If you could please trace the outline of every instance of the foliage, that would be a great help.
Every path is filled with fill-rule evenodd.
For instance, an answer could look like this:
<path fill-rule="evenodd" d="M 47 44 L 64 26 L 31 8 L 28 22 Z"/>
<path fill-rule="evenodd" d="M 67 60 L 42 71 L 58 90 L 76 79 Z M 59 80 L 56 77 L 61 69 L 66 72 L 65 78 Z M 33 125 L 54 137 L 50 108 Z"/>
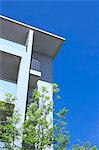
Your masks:
<path fill-rule="evenodd" d="M 79 142 L 77 143 L 72 146 L 72 150 L 97 150 L 97 147 L 95 146 L 90 146 L 92 145 L 88 142 Z"/>
<path fill-rule="evenodd" d="M 17 110 L 14 109 L 14 103 L 16 99 L 15 98 L 15 97 L 10 94 L 6 94 L 4 99 L 1 103 L 0 101 L 1 104 L 0 109 L 0 142 L 2 142 L 2 144 L 0 144 L 0 147 L 1 149 L 14 150 L 17 148 L 18 150 L 18 147 L 15 142 L 15 141 L 19 139 L 20 134 L 21 134 L 19 129 L 17 128 L 17 124 L 18 124 L 20 120 L 20 116 Z"/>
<path fill-rule="evenodd" d="M 67 124 L 65 120 L 65 117 L 68 111 L 66 108 L 63 108 L 60 112 L 56 113 L 56 115 L 57 119 L 55 120 L 54 131 L 54 149 L 57 150 L 65 150 L 68 145 L 69 141 L 69 134 L 67 130 L 66 129 L 66 124 Z"/>
<path fill-rule="evenodd" d="M 65 108 L 61 109 L 59 112 L 55 113 L 54 120 L 54 127 L 53 124 L 52 118 L 53 107 L 53 103 L 51 102 L 47 87 L 42 87 L 40 92 L 36 88 L 33 92 L 32 101 L 33 101 L 28 107 L 26 115 L 26 119 L 24 123 L 23 122 L 22 130 L 17 127 L 19 126 L 17 126 L 20 121 L 20 117 L 21 117 L 18 111 L 14 107 L 14 103 L 16 99 L 15 97 L 10 94 L 6 94 L 4 100 L 0 102 L 0 142 L 4 143 L 3 144 L 3 147 L 0 145 L 1 150 L 33 150 L 31 149 L 40 150 L 44 150 L 45 148 L 49 149 L 52 145 L 54 148 L 54 150 L 66 150 L 68 149 L 69 141 L 70 136 L 68 131 L 66 130 L 67 126 L 66 117 L 68 110 Z M 84 143 L 78 142 L 71 147 L 71 150 L 97 150 L 96 146 L 92 146 L 88 143 Z M 53 84 L 53 96 L 54 100 L 58 99 L 58 100 L 62 98 L 58 95 L 59 89 L 59 88 L 57 84 Z M 21 138 L 23 142 L 21 149 L 16 143 L 16 141 L 20 139 Z M 23 134 L 20 133 L 22 132 Z"/>
<path fill-rule="evenodd" d="M 55 117 L 54 122 L 54 132 L 53 130 L 54 134 L 54 138 L 53 145 L 55 150 L 65 150 L 67 147 L 69 143 L 69 137 L 70 139 L 69 133 L 66 129 L 67 122 L 66 121 L 66 117 L 68 110 L 65 108 L 62 109 L 57 113 L 54 114 L 54 119 Z M 58 99 L 58 100 L 62 98 L 58 95 L 59 90 L 60 91 L 58 86 L 57 84 L 53 84 L 53 90 L 54 96 L 54 100 Z"/>
<path fill-rule="evenodd" d="M 32 96 L 33 103 L 31 103 L 28 107 L 28 109 L 26 115 L 27 117 L 25 123 L 24 121 L 23 130 L 23 149 L 26 150 L 28 148 L 30 149 L 28 150 L 32 150 L 34 146 L 34 149 L 41 150 L 47 147 L 47 148 L 51 146 L 52 145 L 53 135 L 52 121 L 52 117 L 50 117 L 51 114 L 53 110 L 52 106 L 52 102 L 50 101 L 50 97 L 48 95 L 48 91 L 46 87 L 42 87 L 41 91 L 35 90 L 33 92 L 33 98 Z"/>

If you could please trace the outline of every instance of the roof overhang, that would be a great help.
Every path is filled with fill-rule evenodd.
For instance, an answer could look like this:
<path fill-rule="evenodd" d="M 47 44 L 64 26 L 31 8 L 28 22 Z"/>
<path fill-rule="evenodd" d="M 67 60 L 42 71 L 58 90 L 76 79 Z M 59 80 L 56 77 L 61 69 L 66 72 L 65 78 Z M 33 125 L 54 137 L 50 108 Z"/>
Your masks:
<path fill-rule="evenodd" d="M 61 37 L 51 33 L 45 31 L 31 26 L 14 20 L 1 15 L 0 16 L 0 37 L 20 44 L 25 45 L 28 33 L 28 32 L 30 29 L 34 31 L 34 35 L 33 50 L 36 52 L 46 55 L 50 57 L 52 57 L 53 60 L 60 47 L 63 43 L 65 39 Z"/>

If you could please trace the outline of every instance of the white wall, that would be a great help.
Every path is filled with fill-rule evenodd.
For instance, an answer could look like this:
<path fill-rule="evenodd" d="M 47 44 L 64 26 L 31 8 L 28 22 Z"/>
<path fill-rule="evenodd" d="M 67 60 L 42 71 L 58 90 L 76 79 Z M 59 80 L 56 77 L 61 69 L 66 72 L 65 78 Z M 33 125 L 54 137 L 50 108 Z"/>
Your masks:
<path fill-rule="evenodd" d="M 15 45 L 15 42 L 14 45 L 13 44 L 13 43 L 9 41 L 5 41 L 6 43 L 5 43 L 6 45 L 4 46 L 4 42 L 2 47 L 0 47 L 0 51 L 1 50 L 4 52 L 16 55 L 17 57 L 19 53 L 21 58 L 21 59 L 19 68 L 17 84 L 17 89 L 14 88 L 16 88 L 16 84 L 4 82 L 1 81 L 0 84 L 1 84 L 0 87 L 2 87 L 0 95 L 1 95 L 1 98 L 3 94 L 8 93 L 12 93 L 12 94 L 16 93 L 17 100 L 15 104 L 16 109 L 18 109 L 20 114 L 21 114 L 21 119 L 19 124 L 18 127 L 20 127 L 24 121 L 25 117 L 26 103 L 27 99 L 28 85 L 30 69 L 30 64 L 32 52 L 33 32 L 34 34 L 33 30 L 30 30 L 28 34 L 27 43 L 27 52 L 26 50 L 26 46 L 23 46 L 23 49 L 26 51 L 21 51 L 21 49 L 19 49 L 20 51 L 17 50 L 17 48 L 21 48 L 21 46 L 15 47 L 13 47 L 12 48 L 11 43 L 13 46 Z M 18 145 L 21 145 L 22 139 L 20 139 L 20 142 L 19 140 Z M 8 43 L 8 48 L 7 50 L 7 45 Z M 1 71 L 1 67 L 0 69 Z"/>
<path fill-rule="evenodd" d="M 19 69 L 18 80 L 17 85 L 12 83 L 10 84 L 6 83 L 6 85 L 5 84 L 4 82 L 0 82 L 0 87 L 2 86 L 3 89 L 0 89 L 1 93 L 0 94 L 2 97 L 3 93 L 11 93 L 17 96 L 17 101 L 16 106 L 19 110 L 22 116 L 21 115 L 21 120 L 20 125 L 24 122 L 25 112 L 26 107 L 27 93 L 28 87 L 29 71 L 31 57 L 32 49 L 33 32 L 32 30 L 29 34 L 27 49 L 27 53 L 25 50 L 21 55 L 20 53 L 21 60 Z M 39 53 L 33 53 L 33 57 L 39 60 L 41 65 L 40 65 L 41 70 L 41 74 L 42 74 L 41 78 L 37 83 L 39 91 L 41 87 L 44 86 L 48 87 L 48 94 L 50 97 L 50 101 L 53 101 L 52 83 L 52 61 L 51 57 L 49 57 Z M 13 49 L 12 47 L 12 52 L 9 48 L 8 51 L 13 54 Z M 17 52 L 15 48 L 15 53 L 18 57 L 18 50 Z M 53 116 L 52 112 L 50 116 L 53 117 Z M 6 49 L 5 52 L 8 50 L 5 48 Z M 21 142 L 20 140 L 19 145 Z M 4 87 L 6 86 L 6 88 Z"/>

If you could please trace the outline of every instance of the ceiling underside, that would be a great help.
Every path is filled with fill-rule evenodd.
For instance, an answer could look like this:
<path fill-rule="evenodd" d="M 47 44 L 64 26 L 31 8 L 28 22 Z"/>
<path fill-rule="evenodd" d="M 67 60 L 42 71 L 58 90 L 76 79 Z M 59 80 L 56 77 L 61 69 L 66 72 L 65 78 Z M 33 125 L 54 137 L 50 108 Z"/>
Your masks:
<path fill-rule="evenodd" d="M 64 41 L 60 39 L 50 35 L 46 34 L 46 33 L 35 30 L 34 31 L 34 38 L 33 49 L 34 51 L 51 57 L 52 57 L 53 59 L 56 54 L 59 48 L 63 42 Z M 0 37 L 20 44 L 25 45 L 28 33 L 30 29 L 31 28 L 26 27 L 14 22 L 7 20 L 3 19 L 5 18 L 0 18 Z"/>

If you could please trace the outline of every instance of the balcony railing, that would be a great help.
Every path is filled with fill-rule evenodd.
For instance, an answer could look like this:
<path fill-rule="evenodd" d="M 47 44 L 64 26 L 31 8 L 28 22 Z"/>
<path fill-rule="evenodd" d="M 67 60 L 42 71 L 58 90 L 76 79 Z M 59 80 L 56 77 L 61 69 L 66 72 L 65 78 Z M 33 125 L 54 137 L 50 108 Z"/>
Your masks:
<path fill-rule="evenodd" d="M 40 71 L 40 61 L 36 59 L 33 58 L 32 60 L 31 69 L 38 71 Z"/>

